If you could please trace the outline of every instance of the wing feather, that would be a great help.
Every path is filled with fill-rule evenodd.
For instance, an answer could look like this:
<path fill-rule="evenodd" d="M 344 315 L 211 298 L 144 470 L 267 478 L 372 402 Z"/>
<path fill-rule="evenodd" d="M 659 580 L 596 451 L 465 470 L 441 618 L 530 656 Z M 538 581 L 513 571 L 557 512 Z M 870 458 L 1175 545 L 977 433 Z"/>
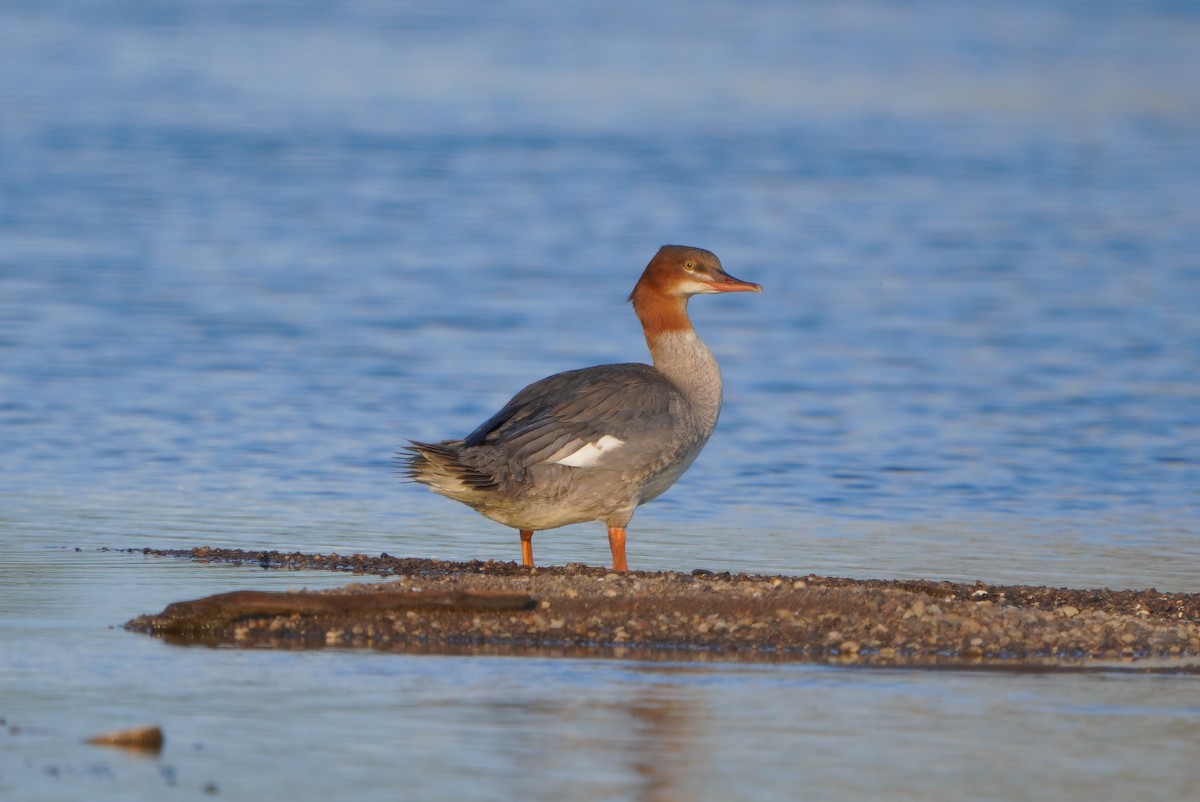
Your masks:
<path fill-rule="evenodd" d="M 682 400 L 680 391 L 650 365 L 630 363 L 589 368 L 557 374 L 529 385 L 514 396 L 503 408 L 464 439 L 464 447 L 486 445 L 500 447 L 509 457 L 527 465 L 556 461 L 607 435 L 623 440 L 668 435 L 673 425 L 673 415 Z"/>

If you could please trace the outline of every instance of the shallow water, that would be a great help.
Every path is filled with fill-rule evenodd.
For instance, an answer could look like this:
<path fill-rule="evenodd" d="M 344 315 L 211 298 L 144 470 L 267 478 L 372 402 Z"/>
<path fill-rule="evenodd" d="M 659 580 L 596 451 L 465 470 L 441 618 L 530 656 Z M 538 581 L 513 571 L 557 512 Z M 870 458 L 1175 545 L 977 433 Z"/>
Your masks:
<path fill-rule="evenodd" d="M 632 566 L 1200 590 L 1200 94 L 1200 16 L 1190 4 L 1014 3 L 983 9 L 936 3 L 618 5 L 400 8 L 371 2 L 106 4 L 78 1 L 0 7 L 0 716 L 24 732 L 0 738 L 0 794 L 17 798 L 160 798 L 164 787 L 249 799 L 281 787 L 297 798 L 378 797 L 400 785 L 419 798 L 792 798 L 799 787 L 820 798 L 947 798 L 971 786 L 1002 798 L 1182 797 L 1196 779 L 1194 677 L 992 675 L 819 669 L 177 649 L 109 627 L 178 599 L 239 587 L 330 586 L 346 577 L 172 563 L 97 548 L 218 546 L 515 560 L 516 535 L 392 476 L 390 454 L 403 440 L 461 436 L 526 383 L 560 369 L 645 358 L 640 333 L 623 298 L 653 249 L 667 240 L 711 247 L 734 275 L 764 284 L 764 295 L 696 299 L 691 311 L 726 374 L 726 404 L 715 439 L 678 487 L 634 517 L 628 548 Z M 133 759 L 77 745 L 96 730 L 148 720 L 166 725 L 169 747 L 160 760 Z M 538 535 L 539 560 L 604 563 L 607 549 L 598 524 Z"/>
<path fill-rule="evenodd" d="M 1196 676 L 877 670 L 801 666 L 389 655 L 344 651 L 294 652 L 176 647 L 109 627 L 127 615 L 132 596 L 146 609 L 158 609 L 173 600 L 242 587 L 326 587 L 345 582 L 346 576 L 190 564 L 113 552 L 26 549 L 35 559 L 7 562 L 0 588 L 0 634 L 6 646 L 0 689 L 6 723 L 20 730 L 0 733 L 0 793 L 25 800 L 207 798 L 258 799 L 278 794 L 295 798 L 622 799 L 960 798 L 1039 799 L 1133 798 L 1186 799 L 1200 778 L 1193 756 L 1199 744 Z M 84 735 L 151 721 L 162 724 L 168 739 L 162 755 L 154 758 L 83 745 Z"/>

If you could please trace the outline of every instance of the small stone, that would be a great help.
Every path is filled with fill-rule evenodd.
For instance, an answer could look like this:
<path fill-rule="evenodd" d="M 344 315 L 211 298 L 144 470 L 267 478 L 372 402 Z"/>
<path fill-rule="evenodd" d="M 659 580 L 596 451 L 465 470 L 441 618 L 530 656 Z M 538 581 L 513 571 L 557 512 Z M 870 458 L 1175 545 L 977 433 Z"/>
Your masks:
<path fill-rule="evenodd" d="M 113 746 L 146 752 L 160 752 L 165 741 L 162 729 L 157 724 L 143 727 L 107 732 L 88 739 L 87 744 Z"/>

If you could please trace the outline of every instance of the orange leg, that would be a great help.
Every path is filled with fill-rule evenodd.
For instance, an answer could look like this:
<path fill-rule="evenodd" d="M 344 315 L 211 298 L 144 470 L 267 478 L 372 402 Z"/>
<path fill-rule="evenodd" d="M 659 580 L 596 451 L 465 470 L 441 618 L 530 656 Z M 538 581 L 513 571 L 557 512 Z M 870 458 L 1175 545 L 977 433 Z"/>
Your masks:
<path fill-rule="evenodd" d="M 534 568 L 532 542 L 533 530 L 527 530 L 521 529 L 520 533 L 522 552 L 522 561 L 524 566 Z"/>
<path fill-rule="evenodd" d="M 610 527 L 608 530 L 609 541 L 613 559 L 613 570 L 619 572 L 624 572 L 628 571 L 625 550 L 626 535 L 624 527 Z"/>

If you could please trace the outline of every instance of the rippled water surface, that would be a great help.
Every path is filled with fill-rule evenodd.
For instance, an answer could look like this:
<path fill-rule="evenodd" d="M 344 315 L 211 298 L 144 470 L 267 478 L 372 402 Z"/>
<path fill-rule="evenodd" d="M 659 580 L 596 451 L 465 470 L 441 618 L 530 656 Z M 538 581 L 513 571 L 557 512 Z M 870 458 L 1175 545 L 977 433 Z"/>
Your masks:
<path fill-rule="evenodd" d="M 697 298 L 692 317 L 723 365 L 727 400 L 716 436 L 683 481 L 633 519 L 628 553 L 633 566 L 1200 590 L 1200 93 L 1200 15 L 1191 3 L 764 3 L 666 4 L 110 3 L 0 3 L 0 718 L 21 729 L 0 734 L 0 796 L 27 799 L 155 799 L 216 791 L 221 797 L 540 799 L 956 798 L 971 788 L 994 798 L 1185 798 L 1198 779 L 1194 677 L 1012 675 L 181 649 L 109 628 L 178 599 L 241 587 L 329 587 L 346 577 L 178 564 L 100 548 L 214 546 L 515 560 L 516 534 L 392 476 L 390 453 L 405 440 L 462 436 L 524 384 L 560 369 L 646 358 L 625 294 L 658 244 L 680 241 L 716 250 L 732 274 L 764 284 L 764 295 Z M 161 759 L 125 757 L 78 745 L 86 734 L 144 720 L 164 723 L 169 745 Z M 549 564 L 608 559 L 599 524 L 539 534 L 538 557 Z"/>

